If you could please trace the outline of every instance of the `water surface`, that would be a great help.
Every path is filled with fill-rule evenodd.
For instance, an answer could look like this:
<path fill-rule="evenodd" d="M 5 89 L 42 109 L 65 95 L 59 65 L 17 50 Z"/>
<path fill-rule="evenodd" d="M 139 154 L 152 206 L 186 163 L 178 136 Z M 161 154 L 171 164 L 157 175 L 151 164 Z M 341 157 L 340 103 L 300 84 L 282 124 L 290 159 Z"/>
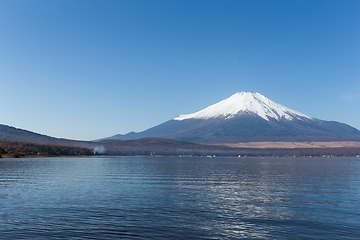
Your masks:
<path fill-rule="evenodd" d="M 91 157 L 87 158 L 52 158 L 0 159 L 0 239 L 112 239 L 116 238 L 137 239 L 294 239 L 360 239 L 360 158 L 212 158 L 150 157 Z"/>

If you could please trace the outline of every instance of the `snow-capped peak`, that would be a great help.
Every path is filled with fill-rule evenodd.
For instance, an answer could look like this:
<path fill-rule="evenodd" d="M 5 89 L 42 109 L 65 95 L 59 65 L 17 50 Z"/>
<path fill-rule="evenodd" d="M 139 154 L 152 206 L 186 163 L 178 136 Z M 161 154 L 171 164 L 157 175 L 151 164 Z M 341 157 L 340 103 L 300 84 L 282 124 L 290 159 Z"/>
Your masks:
<path fill-rule="evenodd" d="M 288 108 L 275 102 L 256 92 L 239 92 L 226 99 L 208 107 L 202 110 L 192 114 L 180 115 L 172 120 L 198 119 L 207 119 L 220 117 L 227 118 L 232 118 L 237 115 L 243 113 L 256 114 L 269 122 L 269 118 L 279 120 L 283 118 L 287 120 L 308 118 L 306 119 L 313 119 L 313 118 Z"/>

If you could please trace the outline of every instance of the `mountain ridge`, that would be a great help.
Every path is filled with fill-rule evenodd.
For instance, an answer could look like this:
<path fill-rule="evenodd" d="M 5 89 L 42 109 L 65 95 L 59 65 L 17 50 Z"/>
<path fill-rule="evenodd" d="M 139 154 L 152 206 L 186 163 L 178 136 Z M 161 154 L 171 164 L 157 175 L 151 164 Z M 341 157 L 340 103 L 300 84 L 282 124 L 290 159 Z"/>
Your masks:
<path fill-rule="evenodd" d="M 37 133 L 27 130 L 13 127 L 8 125 L 0 124 L 0 140 L 5 141 L 12 141 L 25 142 L 39 144 L 51 144 L 63 146 L 82 147 L 91 147 L 96 144 L 89 141 L 82 141 L 59 138 L 57 138 Z"/>
<path fill-rule="evenodd" d="M 347 141 L 351 140 L 356 141 L 360 141 L 360 131 L 346 124 L 333 121 L 325 121 L 303 114 L 279 104 L 271 100 L 256 92 L 238 92 L 226 99 L 197 112 L 190 114 L 180 115 L 170 120 L 141 132 L 131 132 L 125 135 L 119 134 L 104 139 L 110 139 L 129 140 L 150 137 L 156 137 L 174 139 L 208 144 L 246 142 L 253 141 Z"/>

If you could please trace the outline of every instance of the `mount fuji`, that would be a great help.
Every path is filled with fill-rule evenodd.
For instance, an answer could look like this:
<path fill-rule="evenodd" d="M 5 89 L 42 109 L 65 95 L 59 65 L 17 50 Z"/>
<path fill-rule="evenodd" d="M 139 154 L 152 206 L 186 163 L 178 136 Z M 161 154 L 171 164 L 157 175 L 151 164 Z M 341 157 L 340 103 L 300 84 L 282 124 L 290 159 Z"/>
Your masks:
<path fill-rule="evenodd" d="M 230 143 L 260 141 L 360 141 L 360 131 L 346 124 L 333 121 L 325 121 L 311 117 L 288 108 L 275 102 L 256 92 L 239 92 L 226 99 L 197 112 L 191 114 L 181 115 L 161 124 L 138 133 L 133 132 L 123 135 L 119 134 L 105 139 L 129 140 L 150 137 L 156 137 L 183 140 L 201 143 Z"/>

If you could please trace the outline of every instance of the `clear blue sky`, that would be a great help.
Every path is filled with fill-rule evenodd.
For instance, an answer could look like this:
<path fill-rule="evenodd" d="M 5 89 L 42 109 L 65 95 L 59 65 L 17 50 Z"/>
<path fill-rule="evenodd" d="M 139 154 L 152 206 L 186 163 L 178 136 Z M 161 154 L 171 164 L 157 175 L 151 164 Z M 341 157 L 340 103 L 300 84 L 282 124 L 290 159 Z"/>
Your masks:
<path fill-rule="evenodd" d="M 91 140 L 131 131 L 141 131 L 183 114 L 195 112 L 241 91 L 256 91 L 275 101 L 292 109 L 320 119 L 340 121 L 360 129 L 360 1 L 302 0 L 247 1 L 175 0 L 118 1 L 64 0 L 54 1 L 0 0 L 0 123 L 56 137 Z"/>

